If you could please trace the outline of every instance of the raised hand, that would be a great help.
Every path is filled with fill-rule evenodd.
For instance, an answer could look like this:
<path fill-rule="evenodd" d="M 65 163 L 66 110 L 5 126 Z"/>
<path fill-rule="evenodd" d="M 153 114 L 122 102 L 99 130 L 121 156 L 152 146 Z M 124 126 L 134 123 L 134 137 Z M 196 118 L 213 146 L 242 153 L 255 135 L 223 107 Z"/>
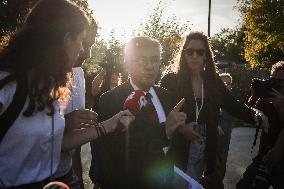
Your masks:
<path fill-rule="evenodd" d="M 185 124 L 186 118 L 186 114 L 183 112 L 179 112 L 181 108 L 185 101 L 184 97 L 173 109 L 169 114 L 166 120 L 166 133 L 168 137 L 171 137 L 172 133 L 180 126 L 184 126 Z"/>
<path fill-rule="evenodd" d="M 65 130 L 67 131 L 71 130 L 76 129 L 86 128 L 94 126 L 97 120 L 97 118 L 98 114 L 95 112 L 91 110 L 85 109 L 77 109 L 79 110 L 75 110 L 67 114 L 65 114 Z"/>

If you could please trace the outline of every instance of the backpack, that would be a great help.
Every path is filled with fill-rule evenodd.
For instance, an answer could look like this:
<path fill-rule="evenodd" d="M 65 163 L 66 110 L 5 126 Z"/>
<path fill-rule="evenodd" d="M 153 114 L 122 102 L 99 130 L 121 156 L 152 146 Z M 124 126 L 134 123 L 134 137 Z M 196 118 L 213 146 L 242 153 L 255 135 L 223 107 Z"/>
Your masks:
<path fill-rule="evenodd" d="M 16 75 L 15 74 L 11 74 L 4 78 L 5 79 L 0 80 L 0 90 L 7 84 L 13 81 L 17 82 L 16 90 L 11 103 L 5 111 L 0 116 L 0 145 L 2 141 L 2 140 L 9 129 L 13 124 L 21 112 L 26 101 L 27 95 L 27 78 L 26 76 L 20 77 L 16 77 Z"/>

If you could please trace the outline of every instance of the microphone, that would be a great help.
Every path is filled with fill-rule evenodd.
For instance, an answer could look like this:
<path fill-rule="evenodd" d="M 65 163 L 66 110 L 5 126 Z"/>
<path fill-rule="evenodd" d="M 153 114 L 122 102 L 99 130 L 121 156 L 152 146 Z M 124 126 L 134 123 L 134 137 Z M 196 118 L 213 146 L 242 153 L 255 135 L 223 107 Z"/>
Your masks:
<path fill-rule="evenodd" d="M 137 115 L 141 110 L 142 108 L 146 107 L 147 103 L 146 96 L 145 97 L 145 92 L 142 90 L 135 90 L 128 96 L 124 103 L 123 107 L 124 109 L 128 109 L 133 115 Z"/>
<path fill-rule="evenodd" d="M 146 107 L 147 103 L 146 96 L 145 97 L 145 92 L 142 90 L 135 90 L 128 96 L 123 105 L 123 109 L 125 110 L 127 109 L 135 116 L 136 116 L 140 113 L 142 109 Z M 116 131 L 120 131 L 125 127 L 122 125 L 123 124 L 119 122 L 117 127 L 116 130 Z"/>

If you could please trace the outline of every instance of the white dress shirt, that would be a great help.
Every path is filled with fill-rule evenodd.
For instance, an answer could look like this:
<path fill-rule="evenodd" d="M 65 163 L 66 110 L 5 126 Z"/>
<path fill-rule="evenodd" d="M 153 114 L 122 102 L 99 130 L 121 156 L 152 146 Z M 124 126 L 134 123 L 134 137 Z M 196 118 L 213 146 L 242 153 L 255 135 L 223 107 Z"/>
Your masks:
<path fill-rule="evenodd" d="M 158 97 L 153 87 L 152 86 L 149 90 L 149 91 L 144 91 L 145 95 L 148 92 L 152 95 L 152 102 L 156 110 L 158 116 L 159 122 L 160 123 L 166 122 L 166 116 L 164 110 Z M 130 83 L 132 86 L 134 90 L 140 90 L 133 82 L 130 78 Z"/>
<path fill-rule="evenodd" d="M 166 122 L 166 115 L 159 99 L 153 87 L 151 87 L 148 92 L 152 95 L 152 102 L 155 108 L 158 115 L 159 123 L 163 123 Z M 130 83 L 132 86 L 134 90 L 142 90 L 140 89 L 135 85 L 131 79 L 130 78 Z M 170 147 L 168 146 L 164 147 L 163 148 L 164 154 L 166 155 Z M 148 91 L 144 91 L 145 95 L 147 92 Z"/>

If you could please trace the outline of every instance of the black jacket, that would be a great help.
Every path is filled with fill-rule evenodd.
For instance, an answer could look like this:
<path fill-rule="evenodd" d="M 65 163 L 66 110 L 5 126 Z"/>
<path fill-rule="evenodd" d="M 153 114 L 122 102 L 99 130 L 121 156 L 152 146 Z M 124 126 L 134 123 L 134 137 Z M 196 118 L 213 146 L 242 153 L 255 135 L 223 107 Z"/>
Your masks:
<path fill-rule="evenodd" d="M 99 183 L 102 187 L 102 189 L 108 189 L 121 188 L 125 189 L 130 188 L 150 188 L 169 188 L 171 184 L 170 182 L 171 174 L 166 175 L 168 176 L 167 182 L 163 181 L 165 177 L 163 174 L 172 172 L 173 166 L 170 160 L 164 154 L 162 148 L 168 145 L 168 139 L 166 138 L 165 127 L 161 125 L 151 125 L 145 118 L 145 112 L 141 111 L 136 117 L 135 121 L 130 127 L 128 133 L 116 132 L 91 142 L 92 154 L 92 162 L 90 172 L 90 176 L 93 181 Z M 99 106 L 99 122 L 110 118 L 123 109 L 124 102 L 133 89 L 129 81 L 106 93 L 101 96 Z M 166 115 L 169 113 L 173 106 L 171 99 L 167 91 L 154 85 L 154 89 L 162 105 Z"/>
<path fill-rule="evenodd" d="M 210 79 L 204 76 L 203 78 L 203 82 L 205 94 L 204 105 L 199 117 L 198 121 L 202 122 L 206 124 L 206 153 L 205 157 L 206 163 L 206 173 L 210 174 L 214 171 L 215 165 L 216 154 L 217 136 L 218 116 L 220 108 L 224 109 L 230 114 L 238 118 L 250 123 L 254 123 L 254 119 L 253 112 L 250 108 L 236 100 L 231 93 L 225 86 L 221 79 L 218 77 L 215 83 Z M 173 137 L 172 143 L 172 147 L 170 152 L 175 164 L 183 170 L 186 171 L 188 156 L 190 142 L 187 141 L 185 137 L 178 133 Z M 178 83 L 177 74 L 171 73 L 162 78 L 161 82 L 161 86 L 165 88 L 174 93 L 174 96 L 178 98 L 176 101 L 183 97 L 179 94 L 177 89 Z M 186 101 L 183 110 L 187 115 L 187 122 L 195 121 L 195 102 L 193 97 L 186 98 Z"/>

